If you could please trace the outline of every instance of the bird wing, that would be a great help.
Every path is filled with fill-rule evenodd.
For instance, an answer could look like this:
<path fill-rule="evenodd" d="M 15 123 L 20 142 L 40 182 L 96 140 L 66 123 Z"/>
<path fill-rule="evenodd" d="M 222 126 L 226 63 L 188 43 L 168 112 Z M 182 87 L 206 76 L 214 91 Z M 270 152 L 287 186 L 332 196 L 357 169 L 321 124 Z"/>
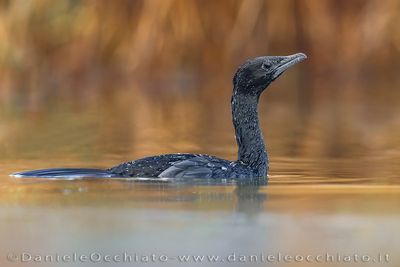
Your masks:
<path fill-rule="evenodd" d="M 208 156 L 199 156 L 201 155 L 195 157 L 173 163 L 173 164 L 158 175 L 158 177 L 163 178 L 209 178 L 214 177 L 220 173 L 227 171 L 227 166 L 229 166 L 229 161 L 219 159 L 214 157 Z"/>

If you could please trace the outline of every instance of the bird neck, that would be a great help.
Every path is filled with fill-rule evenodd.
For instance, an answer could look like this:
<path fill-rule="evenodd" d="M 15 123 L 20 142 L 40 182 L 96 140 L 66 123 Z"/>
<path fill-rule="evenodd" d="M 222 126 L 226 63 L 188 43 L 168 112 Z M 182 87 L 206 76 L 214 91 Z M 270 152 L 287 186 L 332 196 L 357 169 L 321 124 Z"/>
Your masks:
<path fill-rule="evenodd" d="M 245 95 L 239 92 L 235 89 L 232 98 L 232 117 L 235 130 L 235 135 L 238 146 L 238 161 L 249 166 L 255 170 L 260 177 L 266 176 L 268 169 L 268 158 L 261 130 L 259 124 L 258 113 L 257 109 L 258 105 L 259 95 Z"/>

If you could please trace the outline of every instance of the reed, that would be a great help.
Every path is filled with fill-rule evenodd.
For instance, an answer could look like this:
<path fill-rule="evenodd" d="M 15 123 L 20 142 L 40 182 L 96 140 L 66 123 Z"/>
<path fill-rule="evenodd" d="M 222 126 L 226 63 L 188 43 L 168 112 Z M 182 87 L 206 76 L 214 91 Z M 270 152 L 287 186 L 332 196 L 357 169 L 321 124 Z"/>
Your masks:
<path fill-rule="evenodd" d="M 0 2 L 0 102 L 5 103 L 19 99 L 29 99 L 29 103 L 44 105 L 56 97 L 86 98 L 112 94 L 119 88 L 138 88 L 145 91 L 161 93 L 170 89 L 167 83 L 185 90 L 203 91 L 203 95 L 215 95 L 219 91 L 207 89 L 213 86 L 229 87 L 229 78 L 239 63 L 250 57 L 267 54 L 285 54 L 302 51 L 309 55 L 308 64 L 300 72 L 303 82 L 300 86 L 304 96 L 299 98 L 304 107 L 310 103 L 329 101 L 333 98 L 355 98 L 371 94 L 371 86 L 387 88 L 373 95 L 385 102 L 394 102 L 392 84 L 398 84 L 400 41 L 400 2 L 396 0 L 347 1 L 343 0 L 288 0 L 272 1 L 254 0 L 238 1 L 234 0 L 216 1 L 208 0 L 84 1 L 60 0 L 4 1 Z M 346 88 L 346 92 L 331 89 L 333 87 Z M 231 89 L 219 90 L 221 94 Z"/>

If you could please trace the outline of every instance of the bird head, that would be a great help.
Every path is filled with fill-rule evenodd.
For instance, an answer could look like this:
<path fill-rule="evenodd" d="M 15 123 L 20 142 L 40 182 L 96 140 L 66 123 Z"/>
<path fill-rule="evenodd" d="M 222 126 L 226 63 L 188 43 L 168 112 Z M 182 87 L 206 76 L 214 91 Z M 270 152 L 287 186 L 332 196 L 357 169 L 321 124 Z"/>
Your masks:
<path fill-rule="evenodd" d="M 308 57 L 302 53 L 298 53 L 287 56 L 264 56 L 255 58 L 247 61 L 242 65 L 240 66 L 235 75 L 233 81 L 235 89 L 239 93 L 247 95 L 258 95 L 262 93 L 268 85 L 276 79 L 286 70 L 293 65 L 302 61 Z"/>

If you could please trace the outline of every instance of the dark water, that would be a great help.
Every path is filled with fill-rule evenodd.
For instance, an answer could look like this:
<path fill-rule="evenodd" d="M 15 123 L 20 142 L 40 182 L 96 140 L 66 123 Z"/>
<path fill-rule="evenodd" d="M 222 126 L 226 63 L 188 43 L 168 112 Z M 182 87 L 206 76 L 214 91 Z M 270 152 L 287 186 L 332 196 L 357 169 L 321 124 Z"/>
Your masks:
<path fill-rule="evenodd" d="M 207 105 L 191 100 L 171 99 L 168 104 L 123 96 L 107 105 L 97 102 L 85 108 L 70 106 L 43 111 L 39 110 L 23 113 L 1 112 L 0 133 L 1 146 L 0 165 L 0 266 L 34 266 L 33 261 L 12 263 L 6 257 L 20 257 L 22 252 L 31 255 L 65 255 L 99 253 L 99 255 L 156 255 L 157 260 L 103 263 L 110 266 L 218 266 L 222 265 L 265 266 L 267 262 L 239 262 L 239 255 L 266 255 L 335 255 L 335 262 L 314 262 L 313 266 L 359 265 L 364 266 L 398 266 L 400 259 L 397 252 L 400 245 L 400 168 L 398 164 L 400 158 L 399 141 L 396 132 L 399 124 L 389 122 L 383 125 L 373 124 L 370 117 L 362 119 L 364 115 L 331 116 L 332 110 L 308 115 L 286 106 L 263 104 L 260 111 L 271 162 L 269 185 L 225 183 L 227 181 L 153 181 L 142 179 L 55 181 L 36 179 L 22 180 L 9 177 L 11 172 L 48 167 L 109 167 L 124 161 L 148 155 L 175 152 L 206 153 L 233 159 L 236 151 L 230 120 L 229 101 Z M 177 257 L 218 255 L 220 263 L 213 263 L 209 261 L 180 263 Z M 370 257 L 369 263 L 337 261 L 337 255 L 355 255 Z M 69 262 L 69 266 L 87 266 L 95 263 Z M 62 263 L 42 262 L 35 266 L 56 266 Z M 371 262 L 387 255 L 390 262 Z M 275 266 L 284 266 L 287 262 L 275 260 Z M 308 264 L 303 260 L 294 265 L 303 266 Z"/>

